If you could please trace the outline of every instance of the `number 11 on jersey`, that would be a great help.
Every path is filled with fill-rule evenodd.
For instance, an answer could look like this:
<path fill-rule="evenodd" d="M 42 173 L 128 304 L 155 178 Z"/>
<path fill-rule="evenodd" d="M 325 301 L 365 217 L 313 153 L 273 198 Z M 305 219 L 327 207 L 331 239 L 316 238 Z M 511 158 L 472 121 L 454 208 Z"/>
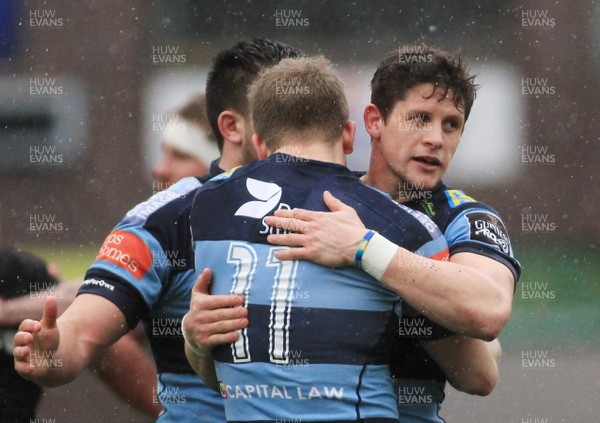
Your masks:
<path fill-rule="evenodd" d="M 293 295 L 298 265 L 298 261 L 281 261 L 275 258 L 273 253 L 283 247 L 270 247 L 265 267 L 275 267 L 275 274 L 270 302 L 269 331 L 269 354 L 271 362 L 277 364 L 287 364 L 289 360 L 289 332 Z M 244 296 L 246 307 L 248 303 L 248 294 L 252 284 L 258 262 L 258 255 L 253 246 L 245 242 L 234 241 L 230 243 L 227 260 L 228 264 L 236 265 L 236 269 L 233 279 L 230 293 Z M 247 327 L 241 331 L 241 335 L 235 343 L 231 345 L 234 363 L 251 362 Z"/>

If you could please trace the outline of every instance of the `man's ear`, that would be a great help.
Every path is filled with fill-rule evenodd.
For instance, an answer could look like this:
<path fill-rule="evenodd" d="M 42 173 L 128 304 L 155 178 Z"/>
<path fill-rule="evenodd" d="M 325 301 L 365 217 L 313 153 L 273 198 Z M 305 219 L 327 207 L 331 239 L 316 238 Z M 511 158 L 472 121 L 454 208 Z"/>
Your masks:
<path fill-rule="evenodd" d="M 252 137 L 252 143 L 257 153 L 258 159 L 260 160 L 264 159 L 268 157 L 268 149 L 264 140 L 260 135 L 255 133 Z"/>
<path fill-rule="evenodd" d="M 380 137 L 380 128 L 384 123 L 383 118 L 377 106 L 371 103 L 369 103 L 365 108 L 363 116 L 366 130 L 372 138 L 378 140 Z"/>
<path fill-rule="evenodd" d="M 224 138 L 224 142 L 230 142 L 236 144 L 241 144 L 243 139 L 243 133 L 242 135 L 243 126 L 240 126 L 240 121 L 244 121 L 243 120 L 242 116 L 233 111 L 227 110 L 222 112 L 219 116 L 217 121 L 219 130 Z"/>
<path fill-rule="evenodd" d="M 355 138 L 356 126 L 355 122 L 349 120 L 344 124 L 342 134 L 342 143 L 344 154 L 348 155 L 353 152 L 354 142 Z"/>

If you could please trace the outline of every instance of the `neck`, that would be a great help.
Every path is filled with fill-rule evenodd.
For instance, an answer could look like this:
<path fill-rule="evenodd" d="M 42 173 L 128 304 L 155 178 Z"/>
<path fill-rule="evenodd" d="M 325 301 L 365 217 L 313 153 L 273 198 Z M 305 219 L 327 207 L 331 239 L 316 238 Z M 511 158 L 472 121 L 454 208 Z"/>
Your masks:
<path fill-rule="evenodd" d="M 219 168 L 223 170 L 228 170 L 235 167 L 239 166 L 239 164 L 236 164 L 236 161 L 229 158 L 225 155 L 222 155 L 219 161 Z"/>
<path fill-rule="evenodd" d="M 285 144 L 281 144 L 273 151 L 269 150 L 267 154 L 281 153 L 288 154 L 305 160 L 307 159 L 340 164 L 346 166 L 346 156 L 343 150 L 341 142 L 336 142 L 332 144 L 331 142 L 318 140 L 307 143 L 306 142 L 286 140 Z"/>
<path fill-rule="evenodd" d="M 241 149 L 235 146 L 228 142 L 225 142 L 223 148 L 219 162 L 219 167 L 223 170 L 228 170 L 241 165 L 247 164 L 247 160 L 242 157 Z"/>
<path fill-rule="evenodd" d="M 362 178 L 363 182 L 388 194 L 396 201 L 400 201 L 400 179 L 390 168 L 383 158 L 383 155 L 378 151 L 379 143 L 372 141 L 372 149 L 369 168 L 366 174 Z"/>

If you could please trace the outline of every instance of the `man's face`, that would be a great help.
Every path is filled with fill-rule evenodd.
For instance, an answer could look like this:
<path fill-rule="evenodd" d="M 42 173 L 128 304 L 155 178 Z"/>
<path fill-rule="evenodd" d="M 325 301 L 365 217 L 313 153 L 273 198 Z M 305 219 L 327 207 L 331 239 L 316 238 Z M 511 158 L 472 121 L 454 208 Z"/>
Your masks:
<path fill-rule="evenodd" d="M 431 190 L 440 180 L 446 171 L 457 148 L 464 125 L 464 112 L 458 110 L 453 101 L 453 95 L 450 90 L 444 98 L 444 90 L 437 89 L 432 97 L 434 84 L 424 83 L 415 86 L 409 90 L 405 100 L 397 102 L 386 121 L 380 128 L 380 141 L 383 158 L 389 169 L 399 181 L 399 190 Z"/>
<path fill-rule="evenodd" d="M 194 176 L 202 176 L 208 172 L 208 165 L 200 160 L 190 155 L 180 151 L 167 144 L 162 144 L 163 155 L 159 161 L 152 170 L 152 175 L 155 181 L 161 184 L 162 189 L 166 188 L 185 177 Z"/>

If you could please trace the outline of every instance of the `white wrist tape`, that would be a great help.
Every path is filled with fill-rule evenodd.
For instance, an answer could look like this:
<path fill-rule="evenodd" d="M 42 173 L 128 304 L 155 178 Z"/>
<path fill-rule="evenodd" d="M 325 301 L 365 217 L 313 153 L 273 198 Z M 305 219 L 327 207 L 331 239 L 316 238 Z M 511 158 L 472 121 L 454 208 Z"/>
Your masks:
<path fill-rule="evenodd" d="M 389 264 L 395 256 L 399 247 L 381 235 L 376 233 L 369 241 L 362 256 L 361 264 L 361 268 L 370 275 L 380 281 L 385 272 Z"/>
<path fill-rule="evenodd" d="M 187 314 L 183 316 L 181 323 L 181 330 L 185 345 L 192 351 L 197 355 L 204 358 L 210 357 L 213 353 L 209 350 L 206 350 L 199 347 L 191 343 L 188 339 L 185 334 L 184 323 L 185 318 Z"/>

